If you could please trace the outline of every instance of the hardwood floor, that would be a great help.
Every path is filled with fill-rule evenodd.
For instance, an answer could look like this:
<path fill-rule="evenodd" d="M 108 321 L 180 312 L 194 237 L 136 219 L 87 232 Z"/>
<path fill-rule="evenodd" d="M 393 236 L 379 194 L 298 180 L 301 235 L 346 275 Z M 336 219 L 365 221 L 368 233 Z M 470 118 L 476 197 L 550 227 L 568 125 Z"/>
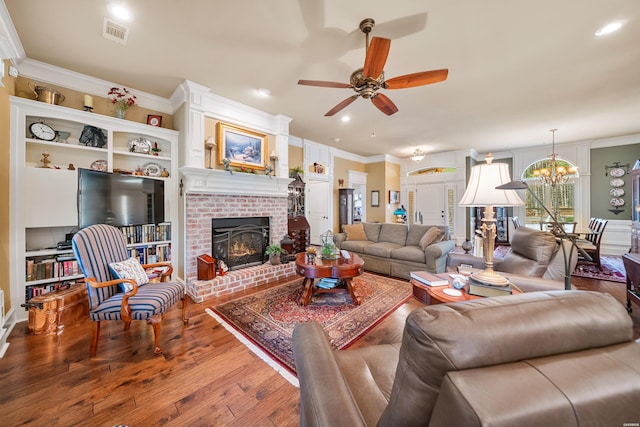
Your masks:
<path fill-rule="evenodd" d="M 188 309 L 190 324 L 185 326 L 180 319 L 180 309 L 176 307 L 164 318 L 161 342 L 164 353 L 158 356 L 153 355 L 151 327 L 142 322 L 134 322 L 129 332 L 123 332 L 121 323 L 104 322 L 97 357 L 88 358 L 91 324 L 87 318 L 69 325 L 61 336 L 28 335 L 26 322 L 20 323 L 11 334 L 9 351 L 0 362 L 0 424 L 10 426 L 28 425 L 33 426 L 111 426 L 119 424 L 133 426 L 298 426 L 299 391 L 259 359 L 203 310 L 210 305 L 225 301 L 226 297 L 200 304 L 190 303 Z M 352 347 L 399 341 L 407 313 L 423 304 L 412 298 Z M 626 305 L 625 284 L 574 278 L 574 282 L 579 288 L 610 293 Z M 640 307 L 635 306 L 632 315 L 636 339 L 640 336 Z"/>

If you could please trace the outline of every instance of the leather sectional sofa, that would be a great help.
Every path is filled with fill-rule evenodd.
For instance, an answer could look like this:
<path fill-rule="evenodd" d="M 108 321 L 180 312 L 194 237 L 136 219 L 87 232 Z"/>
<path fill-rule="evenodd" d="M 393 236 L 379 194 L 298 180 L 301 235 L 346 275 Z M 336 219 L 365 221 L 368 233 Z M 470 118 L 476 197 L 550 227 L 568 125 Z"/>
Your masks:
<path fill-rule="evenodd" d="M 446 270 L 447 254 L 455 247 L 455 243 L 450 239 L 448 226 L 410 225 L 397 224 L 389 223 L 361 223 L 350 227 L 344 227 L 348 231 L 334 236 L 336 243 L 339 248 L 358 254 L 365 262 L 365 270 L 406 279 L 410 279 L 410 271 L 424 270 L 439 274 Z M 435 241 L 423 239 L 433 234 Z"/>
<path fill-rule="evenodd" d="M 295 361 L 300 385 L 300 426 L 307 426 L 564 426 L 620 426 L 640 422 L 640 343 L 633 341 L 632 322 L 623 306 L 608 294 L 585 291 L 545 291 L 422 307 L 412 312 L 407 319 L 401 343 L 367 346 L 351 350 L 333 351 L 319 323 L 302 323 L 295 327 L 293 339 Z"/>

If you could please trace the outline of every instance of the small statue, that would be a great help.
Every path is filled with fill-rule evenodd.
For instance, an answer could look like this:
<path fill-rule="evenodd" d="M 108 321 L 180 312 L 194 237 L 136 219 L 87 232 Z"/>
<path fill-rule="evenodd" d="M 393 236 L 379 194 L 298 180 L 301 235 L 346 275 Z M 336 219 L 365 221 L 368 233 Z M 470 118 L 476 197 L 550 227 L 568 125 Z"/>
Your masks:
<path fill-rule="evenodd" d="M 50 166 L 48 165 L 52 162 L 49 159 L 49 155 L 51 154 L 44 152 L 46 153 L 42 153 L 43 158 L 40 161 L 44 164 L 40 167 L 45 168 L 49 168 Z"/>
<path fill-rule="evenodd" d="M 224 166 L 224 170 L 228 171 L 231 174 L 233 174 L 233 172 L 230 167 L 230 161 L 228 158 L 224 158 L 223 160 L 222 158 L 222 162 Z"/>
<path fill-rule="evenodd" d="M 68 170 L 74 170 L 76 169 L 74 165 L 72 164 L 74 163 L 69 163 Z"/>
<path fill-rule="evenodd" d="M 266 165 L 265 168 L 265 174 L 271 178 L 274 171 L 272 167 L 270 165 Z"/>

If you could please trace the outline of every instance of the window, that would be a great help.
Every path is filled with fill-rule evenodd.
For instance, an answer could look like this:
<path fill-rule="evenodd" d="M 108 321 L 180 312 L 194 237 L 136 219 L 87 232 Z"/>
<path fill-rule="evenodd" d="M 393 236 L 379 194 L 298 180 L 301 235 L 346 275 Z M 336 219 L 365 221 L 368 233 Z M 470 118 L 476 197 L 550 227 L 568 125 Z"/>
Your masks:
<path fill-rule="evenodd" d="M 578 176 L 577 167 L 571 163 L 560 159 L 555 160 L 557 167 L 575 171 L 569 178 L 554 185 L 548 184 L 544 184 L 535 172 L 544 169 L 549 170 L 551 165 L 551 160 L 547 158 L 532 163 L 523 173 L 521 177 L 528 184 L 531 191 L 543 202 L 545 207 L 556 216 L 559 222 L 574 222 L 575 214 L 575 185 L 574 181 Z M 544 208 L 537 202 L 528 190 L 525 194 L 525 222 L 527 226 L 534 228 L 541 228 L 541 223 L 548 221 L 548 215 Z"/>

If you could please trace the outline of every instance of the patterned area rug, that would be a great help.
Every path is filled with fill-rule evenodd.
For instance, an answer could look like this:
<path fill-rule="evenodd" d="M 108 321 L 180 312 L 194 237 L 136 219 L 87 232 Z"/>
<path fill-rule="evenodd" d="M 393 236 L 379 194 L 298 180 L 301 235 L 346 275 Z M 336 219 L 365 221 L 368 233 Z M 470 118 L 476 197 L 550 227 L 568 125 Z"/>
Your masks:
<path fill-rule="evenodd" d="M 583 265 L 579 264 L 571 275 L 575 276 L 617 282 L 626 283 L 626 274 L 621 256 L 615 256 L 601 255 L 601 262 L 603 269 L 601 272 L 596 266 L 585 264 Z"/>
<path fill-rule="evenodd" d="M 298 303 L 302 292 L 302 278 L 298 278 L 289 283 L 229 302 L 208 308 L 207 312 L 227 328 L 240 340 L 290 381 L 297 385 L 292 345 L 292 333 L 296 323 L 313 321 L 321 323 L 330 340 L 332 346 L 337 349 L 345 349 L 372 328 L 411 297 L 412 291 L 410 283 L 403 281 L 368 273 L 353 279 L 354 285 L 362 299 L 360 307 L 353 304 L 347 292 L 314 295 L 308 306 L 303 307 Z M 269 362 L 274 359 L 280 366 Z"/>

